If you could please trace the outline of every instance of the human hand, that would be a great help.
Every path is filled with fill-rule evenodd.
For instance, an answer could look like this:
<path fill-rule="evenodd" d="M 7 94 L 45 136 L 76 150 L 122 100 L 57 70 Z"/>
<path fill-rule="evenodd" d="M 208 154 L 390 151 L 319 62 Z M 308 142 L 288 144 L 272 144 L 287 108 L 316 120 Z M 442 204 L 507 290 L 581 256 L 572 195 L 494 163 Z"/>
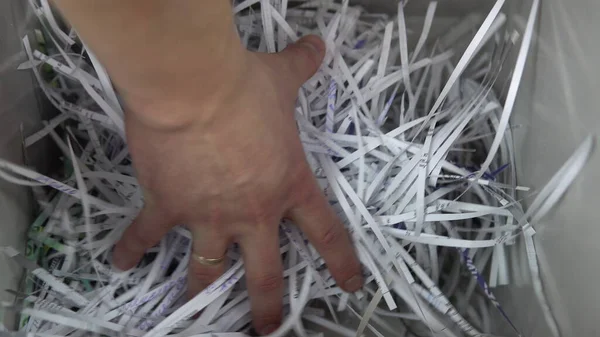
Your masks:
<path fill-rule="evenodd" d="M 282 218 L 289 218 L 300 227 L 325 260 L 331 273 L 341 288 L 350 292 L 358 290 L 363 281 L 359 262 L 354 252 L 349 236 L 324 197 L 306 161 L 293 115 L 298 89 L 318 68 L 325 53 L 323 41 L 310 35 L 278 54 L 262 54 L 240 50 L 235 61 L 236 73 L 224 76 L 210 88 L 222 88 L 208 96 L 201 93 L 207 88 L 192 88 L 198 95 L 188 94 L 191 88 L 178 88 L 176 79 L 172 79 L 175 87 L 163 102 L 152 101 L 123 88 L 129 111 L 125 114 L 128 142 L 140 184 L 144 188 L 145 204 L 137 218 L 126 231 L 114 250 L 114 265 L 124 271 L 135 266 L 147 249 L 155 245 L 176 224 L 186 224 L 193 234 L 193 253 L 210 259 L 221 257 L 233 242 L 239 243 L 243 253 L 254 326 L 259 333 L 268 334 L 280 324 L 283 290 L 282 265 L 279 249 L 278 226 Z M 208 267 L 190 258 L 188 289 L 193 295 L 209 285 L 225 271 L 226 263 Z M 224 61 L 223 69 L 231 66 Z"/>

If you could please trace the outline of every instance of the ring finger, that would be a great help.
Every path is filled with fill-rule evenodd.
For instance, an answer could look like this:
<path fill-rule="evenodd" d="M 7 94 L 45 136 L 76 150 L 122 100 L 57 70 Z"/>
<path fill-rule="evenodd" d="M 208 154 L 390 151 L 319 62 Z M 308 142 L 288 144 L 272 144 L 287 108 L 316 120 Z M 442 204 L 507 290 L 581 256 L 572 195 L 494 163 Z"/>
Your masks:
<path fill-rule="evenodd" d="M 226 253 L 230 241 L 220 233 L 204 228 L 195 228 L 192 232 L 193 237 L 192 254 L 190 261 L 188 277 L 188 293 L 191 298 L 207 287 L 226 271 L 227 264 Z"/>

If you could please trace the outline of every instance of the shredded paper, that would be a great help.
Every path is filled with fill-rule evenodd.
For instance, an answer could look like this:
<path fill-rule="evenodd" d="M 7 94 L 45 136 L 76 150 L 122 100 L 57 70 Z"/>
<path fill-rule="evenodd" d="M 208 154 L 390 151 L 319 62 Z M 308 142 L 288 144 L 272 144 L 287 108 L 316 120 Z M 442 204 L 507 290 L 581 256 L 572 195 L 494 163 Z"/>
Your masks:
<path fill-rule="evenodd" d="M 408 24 L 402 0 L 395 15 L 370 13 L 345 1 L 236 0 L 233 8 L 240 37 L 249 49 L 261 52 L 279 52 L 303 35 L 319 34 L 327 44 L 327 55 L 317 74 L 299 90 L 295 116 L 307 159 L 330 204 L 350 232 L 365 274 L 365 286 L 355 294 L 344 293 L 335 283 L 319 255 L 292 222 L 281 222 L 280 249 L 285 271 L 284 322 L 271 336 L 365 336 L 491 336 L 502 325 L 511 329 L 510 336 L 520 336 L 523 328 L 494 295 L 495 287 L 520 282 L 530 276 L 547 323 L 555 337 L 561 334 L 544 294 L 533 238 L 543 216 L 556 204 L 583 167 L 593 148 L 593 138 L 588 136 L 545 187 L 535 189 L 518 185 L 512 133 L 526 131 L 509 123 L 530 50 L 540 1 L 534 0 L 524 31 L 510 31 L 503 0 L 497 0 L 489 12 L 470 15 L 434 36 L 430 34 L 436 21 L 436 2 L 430 3 L 418 26 Z M 240 252 L 233 246 L 228 253 L 232 263 L 224 275 L 192 299 L 186 298 L 186 278 L 191 236 L 184 223 L 174 229 L 132 270 L 120 273 L 111 269 L 111 249 L 144 203 L 124 139 L 124 112 L 106 71 L 74 33 L 62 30 L 47 0 L 29 0 L 43 28 L 22 41 L 28 58 L 19 68 L 34 73 L 44 94 L 60 113 L 23 141 L 25 149 L 42 140 L 54 141 L 62 152 L 64 170 L 48 176 L 0 159 L 0 178 L 32 188 L 39 204 L 39 214 L 29 230 L 26 252 L 3 246 L 0 250 L 24 267 L 26 275 L 22 289 L 11 290 L 17 301 L 3 304 L 2 310 L 20 312 L 19 333 L 0 328 L 0 336 L 173 336 L 182 337 L 203 336 L 240 337 L 252 334 L 249 302 Z"/>

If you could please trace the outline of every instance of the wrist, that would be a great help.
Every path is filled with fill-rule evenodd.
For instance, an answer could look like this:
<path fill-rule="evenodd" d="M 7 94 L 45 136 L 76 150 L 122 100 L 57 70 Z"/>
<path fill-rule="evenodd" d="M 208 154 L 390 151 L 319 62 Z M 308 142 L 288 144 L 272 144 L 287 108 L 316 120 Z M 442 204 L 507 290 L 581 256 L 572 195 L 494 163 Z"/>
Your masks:
<path fill-rule="evenodd" d="M 169 130 L 185 128 L 192 124 L 205 124 L 215 117 L 219 109 L 235 95 L 248 77 L 250 66 L 251 53 L 244 48 L 237 38 L 233 43 L 222 43 L 219 47 L 219 51 L 212 50 L 210 57 L 198 57 L 194 55 L 183 58 L 181 62 L 157 69 L 150 66 L 148 72 L 135 81 L 139 84 L 119 86 L 119 90 L 123 97 L 126 104 L 127 114 L 152 128 L 164 130 Z"/>
<path fill-rule="evenodd" d="M 143 120 L 154 126 L 181 126 L 193 117 L 191 113 L 202 114 L 203 107 L 215 106 L 216 102 L 228 95 L 230 83 L 236 83 L 247 69 L 244 65 L 247 52 L 238 38 L 233 19 L 230 1 L 218 0 L 166 2 L 162 0 L 103 1 L 86 0 L 54 0 L 78 31 L 86 43 L 106 67 L 127 106 L 128 116 Z"/>

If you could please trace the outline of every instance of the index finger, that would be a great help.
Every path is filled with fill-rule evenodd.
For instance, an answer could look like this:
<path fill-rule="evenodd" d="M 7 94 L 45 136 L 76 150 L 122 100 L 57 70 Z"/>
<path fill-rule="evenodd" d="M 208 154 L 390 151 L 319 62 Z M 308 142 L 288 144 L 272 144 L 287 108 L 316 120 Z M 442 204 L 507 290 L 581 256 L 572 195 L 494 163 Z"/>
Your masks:
<path fill-rule="evenodd" d="M 289 214 L 292 220 L 300 227 L 317 250 L 324 259 L 332 275 L 340 287 L 346 291 L 353 292 L 358 290 L 362 287 L 363 281 L 361 267 L 348 233 L 318 187 L 317 183 L 313 180 L 309 192 L 297 205 L 290 210 Z"/>

